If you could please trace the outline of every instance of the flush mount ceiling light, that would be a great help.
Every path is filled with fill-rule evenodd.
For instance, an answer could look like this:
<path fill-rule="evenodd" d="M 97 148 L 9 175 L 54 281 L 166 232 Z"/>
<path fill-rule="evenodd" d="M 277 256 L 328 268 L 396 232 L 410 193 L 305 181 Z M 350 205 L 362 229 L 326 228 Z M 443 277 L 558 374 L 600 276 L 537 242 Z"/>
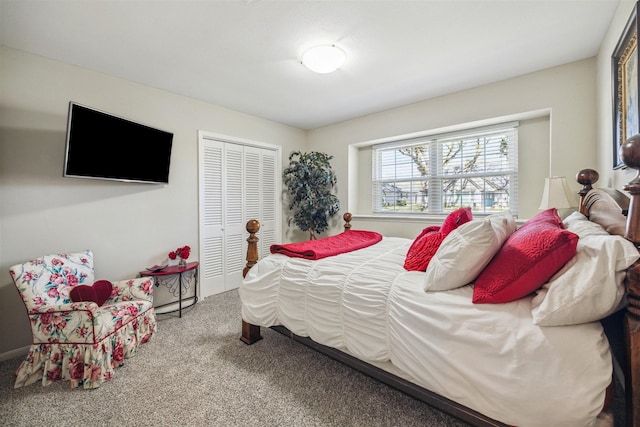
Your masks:
<path fill-rule="evenodd" d="M 346 58 L 346 54 L 344 50 L 334 45 L 320 45 L 308 49 L 302 54 L 301 63 L 314 72 L 323 74 L 332 72 L 338 69 L 344 62 Z"/>

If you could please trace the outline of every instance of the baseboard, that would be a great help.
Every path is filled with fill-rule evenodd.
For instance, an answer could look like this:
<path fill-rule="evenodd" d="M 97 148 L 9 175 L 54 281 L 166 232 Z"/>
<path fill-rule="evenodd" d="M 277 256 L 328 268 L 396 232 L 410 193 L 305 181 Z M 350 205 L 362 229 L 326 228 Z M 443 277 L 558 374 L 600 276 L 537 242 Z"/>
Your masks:
<path fill-rule="evenodd" d="M 19 356 L 23 356 L 27 354 L 29 350 L 30 346 L 27 346 L 20 348 L 9 351 L 4 353 L 0 353 L 0 362 L 8 360 Z"/>

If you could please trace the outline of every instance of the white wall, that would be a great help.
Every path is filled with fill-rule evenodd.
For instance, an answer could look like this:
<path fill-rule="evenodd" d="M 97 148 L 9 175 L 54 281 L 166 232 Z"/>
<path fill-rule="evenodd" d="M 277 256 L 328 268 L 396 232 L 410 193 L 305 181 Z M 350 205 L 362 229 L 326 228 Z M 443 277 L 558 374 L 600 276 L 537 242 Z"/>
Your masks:
<path fill-rule="evenodd" d="M 31 335 L 25 311 L 7 272 L 10 266 L 44 254 L 91 249 L 95 252 L 97 278 L 115 280 L 133 277 L 143 268 L 163 261 L 169 251 L 186 244 L 194 248 L 191 259 L 198 259 L 198 129 L 281 146 L 284 165 L 291 150 L 304 148 L 305 132 L 300 130 L 81 68 L 0 46 L 0 237 L 0 358 L 10 356 L 29 344 Z M 169 185 L 136 184 L 62 177 L 68 104 L 70 100 L 174 133 Z"/>
<path fill-rule="evenodd" d="M 375 140 L 458 125 L 465 123 L 530 112 L 548 111 L 549 137 L 530 138 L 519 145 L 521 168 L 519 180 L 522 219 L 536 214 L 542 192 L 545 177 L 551 175 L 566 176 L 573 190 L 580 189 L 574 178 L 579 169 L 596 167 L 596 59 L 591 58 L 561 66 L 437 98 L 325 127 L 308 132 L 308 149 L 323 151 L 334 156 L 333 165 L 338 177 L 338 194 L 344 210 L 356 207 L 354 200 L 348 200 L 349 186 L 349 163 L 350 145 Z M 415 236 L 424 226 L 425 222 L 404 221 L 394 222 L 369 220 L 353 221 L 354 228 L 372 228 L 388 235 Z M 353 178 L 354 185 L 358 187 L 352 194 L 370 190 L 370 183 Z"/>
<path fill-rule="evenodd" d="M 630 169 L 618 170 L 613 171 L 613 103 L 612 80 L 612 64 L 611 59 L 616 46 L 636 3 L 635 1 L 621 0 L 607 32 L 602 42 L 598 53 L 597 62 L 597 143 L 598 162 L 596 170 L 599 172 L 600 178 L 597 185 L 603 187 L 610 187 L 620 189 L 635 177 L 636 172 Z"/>

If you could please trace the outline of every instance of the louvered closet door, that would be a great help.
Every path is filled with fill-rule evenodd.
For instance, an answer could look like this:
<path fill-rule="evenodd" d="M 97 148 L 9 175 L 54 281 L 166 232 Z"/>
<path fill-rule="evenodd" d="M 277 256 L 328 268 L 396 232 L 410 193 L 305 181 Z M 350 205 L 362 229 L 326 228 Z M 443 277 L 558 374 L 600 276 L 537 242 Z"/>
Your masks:
<path fill-rule="evenodd" d="M 252 172 L 246 174 L 245 185 L 245 222 L 252 219 L 260 220 L 260 232 L 256 235 L 259 239 L 258 252 L 261 257 L 269 253 L 269 249 L 272 244 L 279 243 L 276 237 L 279 221 L 276 214 L 276 207 L 278 203 L 277 181 L 279 174 L 277 167 L 276 151 L 252 147 L 245 147 L 245 170 Z M 246 251 L 246 238 L 243 247 Z"/>
<path fill-rule="evenodd" d="M 280 188 L 279 184 L 280 168 L 278 161 L 280 153 L 279 149 L 269 149 L 223 141 L 201 135 L 200 140 L 200 253 L 201 260 L 200 273 L 200 295 L 204 297 L 239 287 L 242 281 L 242 270 L 245 266 L 247 241 L 246 222 L 250 219 L 257 219 L 261 222 L 259 252 L 261 256 L 268 253 L 270 245 L 277 242 L 280 234 L 279 195 Z"/>
<path fill-rule="evenodd" d="M 199 162 L 200 166 L 200 279 L 200 296 L 205 297 L 225 290 L 224 271 L 224 261 L 222 257 L 224 245 L 223 221 L 225 208 L 224 199 L 223 161 L 224 157 L 224 143 L 218 141 L 201 139 L 200 144 Z"/>
<path fill-rule="evenodd" d="M 225 273 L 225 290 L 235 289 L 242 283 L 242 271 L 244 267 L 246 256 L 243 252 L 243 243 L 246 239 L 246 223 L 244 213 L 244 201 L 243 184 L 245 177 L 252 172 L 245 169 L 243 160 L 244 154 L 244 147 L 237 144 L 225 143 L 225 198 L 226 203 L 224 223 L 224 230 L 225 242 L 223 254 Z"/>

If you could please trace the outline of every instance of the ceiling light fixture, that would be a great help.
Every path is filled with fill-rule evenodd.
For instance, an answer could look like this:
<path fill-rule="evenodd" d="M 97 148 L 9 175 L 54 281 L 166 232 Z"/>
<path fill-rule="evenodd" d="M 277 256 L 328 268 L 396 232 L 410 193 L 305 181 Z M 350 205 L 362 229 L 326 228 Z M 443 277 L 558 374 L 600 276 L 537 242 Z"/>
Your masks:
<path fill-rule="evenodd" d="M 320 45 L 308 49 L 303 53 L 300 62 L 314 72 L 323 74 L 332 72 L 338 69 L 344 62 L 346 58 L 346 54 L 344 50 L 334 45 Z"/>

